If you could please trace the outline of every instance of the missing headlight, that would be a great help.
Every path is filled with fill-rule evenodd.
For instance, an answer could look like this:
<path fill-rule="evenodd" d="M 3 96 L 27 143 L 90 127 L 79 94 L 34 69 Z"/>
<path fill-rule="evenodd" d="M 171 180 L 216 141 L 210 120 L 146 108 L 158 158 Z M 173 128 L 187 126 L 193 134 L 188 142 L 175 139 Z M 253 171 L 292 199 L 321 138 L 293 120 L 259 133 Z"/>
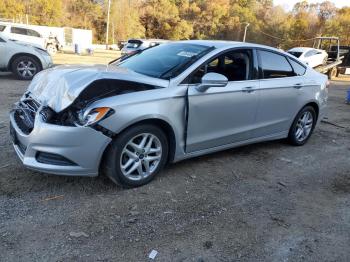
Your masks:
<path fill-rule="evenodd" d="M 55 114 L 55 113 L 51 108 L 47 107 L 43 107 L 41 111 L 40 112 L 40 116 L 41 116 L 43 121 L 45 122 L 49 122 Z"/>
<path fill-rule="evenodd" d="M 78 110 L 74 108 L 69 108 L 59 113 L 54 112 L 51 108 L 47 107 L 45 107 L 40 111 L 40 115 L 41 115 L 43 121 L 47 123 L 65 126 L 75 126 L 75 124 L 74 124 L 78 119 Z"/>

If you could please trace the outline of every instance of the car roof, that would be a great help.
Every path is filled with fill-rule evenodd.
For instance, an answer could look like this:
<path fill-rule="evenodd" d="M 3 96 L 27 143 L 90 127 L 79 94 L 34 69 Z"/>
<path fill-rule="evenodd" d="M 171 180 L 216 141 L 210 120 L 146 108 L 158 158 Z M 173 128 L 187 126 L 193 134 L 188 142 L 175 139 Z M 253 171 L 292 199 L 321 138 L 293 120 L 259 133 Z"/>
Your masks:
<path fill-rule="evenodd" d="M 253 43 L 234 41 L 214 40 L 185 40 L 183 41 L 176 41 L 179 43 L 188 43 L 202 45 L 210 47 L 214 46 L 216 48 L 220 48 L 239 47 L 251 47 L 269 49 L 274 51 L 283 52 L 283 50 L 268 46 Z"/>
<path fill-rule="evenodd" d="M 128 39 L 127 42 L 131 41 L 135 41 L 150 42 L 170 42 L 170 40 L 158 39 L 150 39 L 134 38 L 130 38 L 132 39 Z"/>

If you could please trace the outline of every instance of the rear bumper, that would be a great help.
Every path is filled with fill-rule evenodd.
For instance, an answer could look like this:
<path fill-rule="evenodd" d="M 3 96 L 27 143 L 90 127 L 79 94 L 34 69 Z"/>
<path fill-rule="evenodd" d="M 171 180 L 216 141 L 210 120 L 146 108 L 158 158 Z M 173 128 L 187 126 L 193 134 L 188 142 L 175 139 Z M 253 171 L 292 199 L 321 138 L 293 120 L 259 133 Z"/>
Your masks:
<path fill-rule="evenodd" d="M 13 112 L 10 114 L 11 134 L 13 138 L 13 146 L 18 156 L 25 166 L 31 169 L 52 174 L 74 176 L 98 176 L 99 166 L 104 150 L 112 139 L 89 127 L 75 127 L 61 126 L 44 123 L 41 119 L 41 117 L 37 115 L 35 122 L 34 128 L 31 133 L 27 135 L 22 132 L 15 120 Z M 54 161 L 47 158 L 39 158 L 38 155 L 45 153 L 50 156 L 54 155 L 67 160 L 67 162 Z"/>

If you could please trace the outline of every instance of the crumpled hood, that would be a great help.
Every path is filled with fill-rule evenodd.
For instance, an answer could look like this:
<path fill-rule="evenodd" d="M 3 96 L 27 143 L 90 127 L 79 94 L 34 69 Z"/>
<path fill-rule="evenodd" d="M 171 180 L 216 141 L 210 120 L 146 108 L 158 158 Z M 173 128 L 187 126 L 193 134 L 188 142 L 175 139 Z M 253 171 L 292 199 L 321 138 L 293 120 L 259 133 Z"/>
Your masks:
<path fill-rule="evenodd" d="M 121 67 L 105 65 L 95 65 L 91 66 L 77 65 L 62 65 L 45 70 L 37 74 L 29 85 L 28 90 L 33 98 L 45 106 L 48 106 L 58 113 L 71 105 L 83 90 L 93 82 L 100 79 L 116 79 L 143 83 L 163 87 L 167 87 L 169 83 L 167 80 L 158 79 L 146 76 Z"/>

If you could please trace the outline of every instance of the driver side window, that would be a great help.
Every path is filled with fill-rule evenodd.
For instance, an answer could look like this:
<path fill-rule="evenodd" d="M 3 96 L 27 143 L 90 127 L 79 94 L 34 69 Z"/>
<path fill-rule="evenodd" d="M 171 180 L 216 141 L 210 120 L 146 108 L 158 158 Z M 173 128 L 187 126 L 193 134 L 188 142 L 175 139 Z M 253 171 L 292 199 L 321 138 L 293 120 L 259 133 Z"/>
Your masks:
<path fill-rule="evenodd" d="M 247 80 L 251 79 L 252 75 L 252 54 L 251 50 L 235 50 L 220 55 L 199 68 L 190 76 L 189 80 L 189 84 L 197 84 L 201 83 L 202 77 L 207 73 L 213 72 L 216 73 L 221 74 L 227 77 L 228 81 L 240 81 Z"/>

